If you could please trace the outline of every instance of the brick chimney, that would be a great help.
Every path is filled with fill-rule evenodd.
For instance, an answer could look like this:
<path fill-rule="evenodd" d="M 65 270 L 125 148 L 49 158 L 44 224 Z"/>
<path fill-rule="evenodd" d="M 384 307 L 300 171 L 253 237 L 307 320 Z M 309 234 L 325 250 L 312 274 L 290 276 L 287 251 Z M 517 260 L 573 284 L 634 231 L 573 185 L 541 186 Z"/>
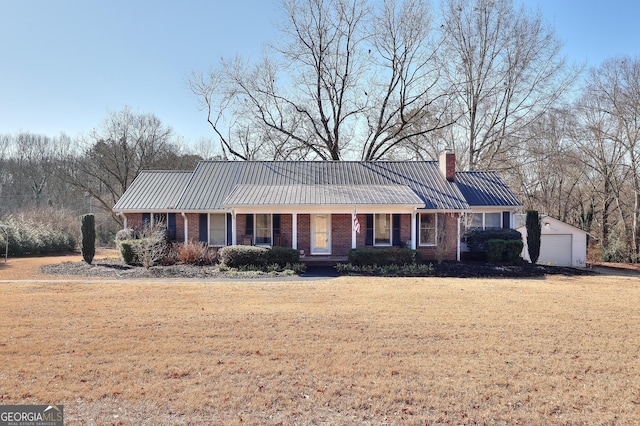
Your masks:
<path fill-rule="evenodd" d="M 447 148 L 439 157 L 439 164 L 441 172 L 447 180 L 447 181 L 451 182 L 455 181 L 455 167 L 456 161 L 454 152 L 450 149 Z"/>

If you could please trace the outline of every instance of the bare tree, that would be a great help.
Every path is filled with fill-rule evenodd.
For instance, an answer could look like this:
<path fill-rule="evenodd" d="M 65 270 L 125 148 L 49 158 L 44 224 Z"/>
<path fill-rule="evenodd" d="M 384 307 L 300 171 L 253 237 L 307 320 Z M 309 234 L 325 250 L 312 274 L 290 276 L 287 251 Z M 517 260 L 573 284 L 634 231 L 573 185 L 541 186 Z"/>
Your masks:
<path fill-rule="evenodd" d="M 366 0 L 292 0 L 280 2 L 286 20 L 281 27 L 282 42 L 268 46 L 261 62 L 253 65 L 238 58 L 224 61 L 207 75 L 193 74 L 190 82 L 191 90 L 198 97 L 201 107 L 207 111 L 207 119 L 220 141 L 223 153 L 242 159 L 253 159 L 257 156 L 284 159 L 296 158 L 336 160 L 348 157 L 372 160 L 388 157 L 399 144 L 451 124 L 444 117 L 446 104 L 436 57 L 439 52 L 438 40 L 434 40 L 429 4 L 420 0 L 386 0 L 378 7 L 371 6 Z"/>
<path fill-rule="evenodd" d="M 509 162 L 513 167 L 506 173 L 513 189 L 518 188 L 526 202 L 526 208 L 551 215 L 563 221 L 578 225 L 578 218 L 572 215 L 582 200 L 582 184 L 585 179 L 585 168 L 579 151 L 572 142 L 571 138 L 577 123 L 571 107 L 564 107 L 549 110 L 523 132 L 524 143 L 511 152 L 512 158 Z"/>
<path fill-rule="evenodd" d="M 52 184 L 55 177 L 55 151 L 59 138 L 51 138 L 45 135 L 22 132 L 12 136 L 3 137 L 3 153 L 5 157 L 2 161 L 3 165 L 0 174 L 0 192 L 3 196 L 3 209 L 9 211 L 27 208 L 37 208 L 46 203 L 52 202 L 50 193 Z"/>
<path fill-rule="evenodd" d="M 172 132 L 170 128 L 163 125 L 157 117 L 151 114 L 136 114 L 127 107 L 120 111 L 112 113 L 107 117 L 99 128 L 93 130 L 88 138 L 83 141 L 84 149 L 82 154 L 70 159 L 70 163 L 65 165 L 66 181 L 81 190 L 97 201 L 101 208 L 109 212 L 119 198 L 143 169 L 188 169 L 193 168 L 199 157 L 190 155 L 180 155 L 179 147 L 171 142 Z"/>
<path fill-rule="evenodd" d="M 593 153 L 592 158 L 597 159 L 598 169 L 605 185 L 604 191 L 608 197 L 612 197 L 620 216 L 623 235 L 629 235 L 628 245 L 631 249 L 631 258 L 637 261 L 640 257 L 640 58 L 616 58 L 606 61 L 600 66 L 591 70 L 587 79 L 581 104 L 587 127 L 596 137 L 586 138 L 585 142 L 589 143 L 591 149 L 587 151 Z"/>
<path fill-rule="evenodd" d="M 444 27 L 446 50 L 449 54 L 443 66 L 451 83 L 456 86 L 455 102 L 462 117 L 451 134 L 452 139 L 446 142 L 465 158 L 465 166 L 472 170 L 482 167 L 500 169 L 500 162 L 507 158 L 510 150 L 521 143 L 520 133 L 557 102 L 573 82 L 578 74 L 576 70 L 568 68 L 560 54 L 561 45 L 551 29 L 545 26 L 540 14 L 532 15 L 523 6 L 516 11 L 513 0 L 447 0 L 444 4 Z"/>

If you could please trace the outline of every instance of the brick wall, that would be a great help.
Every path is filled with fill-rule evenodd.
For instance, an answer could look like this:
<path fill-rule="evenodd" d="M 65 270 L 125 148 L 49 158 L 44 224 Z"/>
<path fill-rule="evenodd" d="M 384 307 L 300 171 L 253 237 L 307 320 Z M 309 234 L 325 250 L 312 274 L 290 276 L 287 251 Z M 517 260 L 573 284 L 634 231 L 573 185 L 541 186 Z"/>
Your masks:
<path fill-rule="evenodd" d="M 304 250 L 306 255 L 310 255 L 311 249 L 310 251 L 311 243 L 310 224 L 311 218 L 310 214 L 300 214 L 297 216 L 298 234 L 297 232 L 298 250 Z"/>
<path fill-rule="evenodd" d="M 445 260 L 455 260 L 457 254 L 455 241 L 457 236 L 457 216 L 448 214 L 439 214 L 438 221 L 445 221 L 444 229 L 447 236 L 447 244 L 439 247 L 417 247 L 425 260 L 436 260 L 440 256 Z M 351 248 L 352 214 L 334 214 L 331 218 L 332 236 L 332 255 L 346 256 Z M 297 219 L 298 250 L 304 250 L 308 256 L 311 251 L 311 214 L 298 214 Z M 276 244 L 291 248 L 293 240 L 293 219 L 291 214 L 281 214 L 281 234 Z M 199 213 L 188 213 L 188 241 L 199 242 Z M 236 231 L 237 244 L 250 244 L 250 240 L 245 240 L 246 214 L 237 214 Z M 411 214 L 402 214 L 400 219 L 401 239 L 403 243 L 411 239 Z M 366 214 L 357 214 L 362 231 L 356 235 L 356 241 L 357 247 L 365 247 L 366 235 Z M 127 227 L 140 229 L 142 225 L 142 213 L 132 213 L 127 215 Z M 176 240 L 180 242 L 184 241 L 184 219 L 181 214 L 176 213 Z M 438 250 L 444 250 L 443 254 L 438 253 Z"/>
<path fill-rule="evenodd" d="M 236 214 L 236 244 L 241 245 L 251 245 L 252 243 L 251 239 L 247 237 L 245 242 L 246 226 L 246 214 Z"/>
<path fill-rule="evenodd" d="M 199 214 L 195 213 L 187 213 L 186 215 L 188 223 L 188 242 L 199 242 Z M 180 216 L 180 220 L 182 223 L 182 229 L 180 234 L 184 239 L 184 221 L 181 214 Z M 176 229 L 179 229 L 178 224 Z M 178 222 L 178 218 L 176 221 Z"/>
<path fill-rule="evenodd" d="M 341 256 L 347 256 L 351 248 L 352 236 L 352 214 L 333 214 L 331 217 L 331 231 L 332 251 L 332 255 Z"/>
<path fill-rule="evenodd" d="M 125 215 L 127 219 L 127 227 L 130 228 L 134 229 L 138 229 L 142 228 L 142 213 L 131 213 Z"/>
<path fill-rule="evenodd" d="M 279 241 L 275 241 L 279 246 L 288 247 L 292 247 L 292 228 L 293 230 L 292 223 L 293 219 L 292 214 L 281 214 L 280 223 L 280 232 Z"/>
<path fill-rule="evenodd" d="M 438 247 L 416 247 L 421 251 L 423 260 L 433 260 L 437 261 L 439 256 L 443 260 L 456 260 L 457 254 L 457 220 L 458 214 L 453 215 L 440 213 L 442 214 L 438 214 L 438 239 L 440 243 Z M 442 235 L 442 220 L 444 220 L 444 235 Z M 442 242 L 443 237 L 445 241 Z"/>

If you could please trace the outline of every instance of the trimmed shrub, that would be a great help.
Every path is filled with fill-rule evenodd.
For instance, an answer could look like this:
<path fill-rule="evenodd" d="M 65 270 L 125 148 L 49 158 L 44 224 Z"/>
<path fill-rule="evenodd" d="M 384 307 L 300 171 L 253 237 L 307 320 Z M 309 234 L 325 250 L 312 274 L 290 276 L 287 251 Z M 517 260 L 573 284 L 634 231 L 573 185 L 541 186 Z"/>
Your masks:
<path fill-rule="evenodd" d="M 289 264 L 293 265 L 299 263 L 300 257 L 300 252 L 297 250 L 289 247 L 273 246 L 269 251 L 267 263 L 272 264 L 276 264 L 281 267 Z"/>
<path fill-rule="evenodd" d="M 291 248 L 278 246 L 268 247 L 239 245 L 223 247 L 218 251 L 219 262 L 228 267 L 235 268 L 240 268 L 248 266 L 263 267 L 274 264 L 281 268 L 286 266 L 287 264 L 292 265 L 299 263 L 299 251 Z"/>
<path fill-rule="evenodd" d="M 506 240 L 505 244 L 506 259 L 509 263 L 514 264 L 518 263 L 522 260 L 521 255 L 524 245 L 523 240 Z"/>
<path fill-rule="evenodd" d="M 132 265 L 136 263 L 136 254 L 135 245 L 137 244 L 137 240 L 121 240 L 117 242 L 117 243 L 121 258 L 123 262 L 129 265 Z"/>
<path fill-rule="evenodd" d="M 488 260 L 488 255 L 486 245 L 487 241 L 492 240 L 501 240 L 512 241 L 510 240 L 522 241 L 522 235 L 517 231 L 513 229 L 504 229 L 489 229 L 485 230 L 475 229 L 468 231 L 464 236 L 469 250 L 470 258 L 476 260 Z"/>
<path fill-rule="evenodd" d="M 260 266 L 265 266 L 268 262 L 268 257 L 269 247 L 254 246 L 236 245 L 238 246 L 228 246 L 220 248 L 218 254 L 220 262 L 225 265 L 232 268 L 237 268 L 249 265 Z"/>
<path fill-rule="evenodd" d="M 506 245 L 507 240 L 497 239 L 493 239 L 486 241 L 485 246 L 487 254 L 487 260 L 492 263 L 499 263 L 503 261 L 505 256 L 504 256 Z"/>
<path fill-rule="evenodd" d="M 487 257 L 487 260 L 492 263 L 496 263 L 507 262 L 515 265 L 521 258 L 520 256 L 523 248 L 523 244 L 522 240 L 512 240 L 493 239 L 486 241 L 485 245 Z"/>
<path fill-rule="evenodd" d="M 538 212 L 534 210 L 528 210 L 526 217 L 527 245 L 530 259 L 533 264 L 537 263 L 540 254 L 541 238 L 541 224 Z"/>
<path fill-rule="evenodd" d="M 93 214 L 86 214 L 81 217 L 81 252 L 83 259 L 87 264 L 91 264 L 93 259 L 95 255 L 95 241 L 96 237 L 95 226 L 95 218 Z"/>
<path fill-rule="evenodd" d="M 384 248 L 379 249 L 373 248 L 358 248 L 356 249 L 351 249 L 348 257 L 349 263 L 355 266 L 371 266 L 375 265 L 379 266 L 412 264 L 419 260 L 419 251 L 403 248 Z"/>

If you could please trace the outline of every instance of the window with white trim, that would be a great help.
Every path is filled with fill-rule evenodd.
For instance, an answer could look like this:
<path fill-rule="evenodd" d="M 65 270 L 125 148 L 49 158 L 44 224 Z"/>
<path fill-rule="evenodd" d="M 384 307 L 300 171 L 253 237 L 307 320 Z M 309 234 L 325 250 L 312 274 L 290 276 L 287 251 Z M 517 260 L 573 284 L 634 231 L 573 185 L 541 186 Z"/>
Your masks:
<path fill-rule="evenodd" d="M 466 226 L 467 229 L 478 229 L 482 230 L 489 229 L 498 229 L 502 228 L 502 212 L 480 212 L 467 215 Z"/>
<path fill-rule="evenodd" d="M 419 226 L 419 244 L 422 246 L 432 246 L 437 244 L 437 215 L 434 213 L 420 213 L 419 218 L 420 223 Z"/>
<path fill-rule="evenodd" d="M 209 216 L 209 239 L 208 244 L 211 246 L 226 246 L 226 213 L 210 213 Z"/>
<path fill-rule="evenodd" d="M 254 243 L 257 245 L 272 245 L 272 214 L 255 214 L 254 223 Z"/>
<path fill-rule="evenodd" d="M 385 246 L 390 246 L 392 242 L 391 235 L 392 228 L 391 219 L 391 214 L 374 214 L 374 245 Z"/>
<path fill-rule="evenodd" d="M 484 229 L 500 229 L 502 226 L 502 212 L 493 212 L 489 213 L 484 213 Z"/>

